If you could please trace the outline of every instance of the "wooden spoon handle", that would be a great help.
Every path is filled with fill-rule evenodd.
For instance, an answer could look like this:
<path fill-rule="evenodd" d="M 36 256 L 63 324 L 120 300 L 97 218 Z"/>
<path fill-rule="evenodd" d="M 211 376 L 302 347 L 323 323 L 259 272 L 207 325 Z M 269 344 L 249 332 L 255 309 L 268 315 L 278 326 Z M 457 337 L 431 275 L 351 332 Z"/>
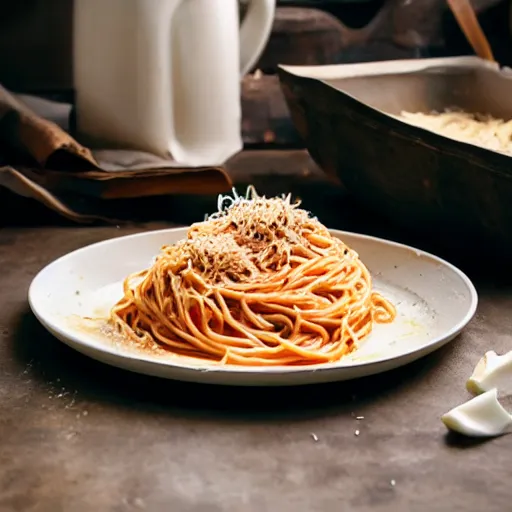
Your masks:
<path fill-rule="evenodd" d="M 469 0 L 446 0 L 464 34 L 478 56 L 489 61 L 495 61 L 490 45 L 481 27 L 474 10 Z"/>

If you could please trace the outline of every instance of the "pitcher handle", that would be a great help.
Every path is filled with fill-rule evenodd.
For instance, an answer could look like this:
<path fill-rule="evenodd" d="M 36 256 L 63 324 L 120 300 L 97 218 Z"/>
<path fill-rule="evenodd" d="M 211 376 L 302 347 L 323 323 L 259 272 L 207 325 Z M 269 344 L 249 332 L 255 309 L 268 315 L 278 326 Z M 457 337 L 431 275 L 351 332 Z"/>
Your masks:
<path fill-rule="evenodd" d="M 240 72 L 242 77 L 252 68 L 263 51 L 270 35 L 272 28 L 274 17 L 276 4 L 276 0 L 251 0 L 247 13 L 240 27 Z"/>

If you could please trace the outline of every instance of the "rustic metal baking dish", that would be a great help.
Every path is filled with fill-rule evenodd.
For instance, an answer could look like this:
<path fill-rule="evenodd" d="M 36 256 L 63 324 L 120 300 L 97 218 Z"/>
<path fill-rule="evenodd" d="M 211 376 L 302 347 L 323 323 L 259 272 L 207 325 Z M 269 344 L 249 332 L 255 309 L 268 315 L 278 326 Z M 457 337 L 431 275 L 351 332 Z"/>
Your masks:
<path fill-rule="evenodd" d="M 512 158 L 501 153 L 457 141 L 401 121 L 389 115 L 398 115 L 402 110 L 427 112 L 455 106 L 470 112 L 485 113 L 512 120 L 512 71 L 475 57 L 461 57 L 312 67 L 282 66 L 279 71 L 281 83 L 294 123 L 312 157 L 327 173 L 337 175 L 348 190 L 366 206 L 402 225 L 425 231 L 440 229 L 461 241 L 482 239 L 512 249 Z"/>

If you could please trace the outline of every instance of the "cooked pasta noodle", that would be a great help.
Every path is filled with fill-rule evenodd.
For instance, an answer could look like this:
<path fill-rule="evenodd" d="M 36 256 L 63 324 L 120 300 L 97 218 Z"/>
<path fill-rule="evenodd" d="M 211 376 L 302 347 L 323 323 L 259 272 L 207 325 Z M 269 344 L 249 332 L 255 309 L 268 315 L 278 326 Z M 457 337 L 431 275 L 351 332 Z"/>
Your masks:
<path fill-rule="evenodd" d="M 246 197 L 220 197 L 219 211 L 205 220 L 190 227 L 187 239 L 174 245 L 164 246 L 151 267 L 128 277 L 124 283 L 124 297 L 112 308 L 110 320 L 118 332 L 142 347 L 160 346 L 176 354 L 195 357 L 226 364 L 261 366 L 272 365 L 303 365 L 335 361 L 354 350 L 359 342 L 370 333 L 374 322 L 389 323 L 395 318 L 395 307 L 373 289 L 370 274 L 356 253 L 335 237 L 317 220 L 291 202 L 290 198 L 260 198 L 251 186 Z"/>
<path fill-rule="evenodd" d="M 458 111 L 433 112 L 429 113 L 413 113 L 404 111 L 398 118 L 409 123 L 459 141 L 472 144 L 496 151 L 512 155 L 512 120 L 506 121 L 489 116 Z"/>

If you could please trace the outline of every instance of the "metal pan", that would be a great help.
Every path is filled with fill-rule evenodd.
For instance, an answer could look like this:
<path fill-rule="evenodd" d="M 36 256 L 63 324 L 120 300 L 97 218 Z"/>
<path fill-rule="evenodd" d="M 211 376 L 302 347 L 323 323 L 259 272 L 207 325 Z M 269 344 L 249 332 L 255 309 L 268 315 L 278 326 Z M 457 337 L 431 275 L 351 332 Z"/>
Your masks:
<path fill-rule="evenodd" d="M 328 174 L 337 175 L 347 189 L 367 207 L 399 224 L 421 231 L 441 230 L 452 240 L 473 243 L 478 240 L 503 248 L 512 248 L 512 158 L 504 154 L 452 139 L 419 127 L 413 126 L 393 117 L 404 110 L 426 112 L 455 107 L 471 112 L 485 113 L 505 119 L 512 119 L 512 71 L 476 57 L 460 57 L 313 67 L 281 66 L 279 70 L 281 85 L 295 125 L 312 157 Z"/>

